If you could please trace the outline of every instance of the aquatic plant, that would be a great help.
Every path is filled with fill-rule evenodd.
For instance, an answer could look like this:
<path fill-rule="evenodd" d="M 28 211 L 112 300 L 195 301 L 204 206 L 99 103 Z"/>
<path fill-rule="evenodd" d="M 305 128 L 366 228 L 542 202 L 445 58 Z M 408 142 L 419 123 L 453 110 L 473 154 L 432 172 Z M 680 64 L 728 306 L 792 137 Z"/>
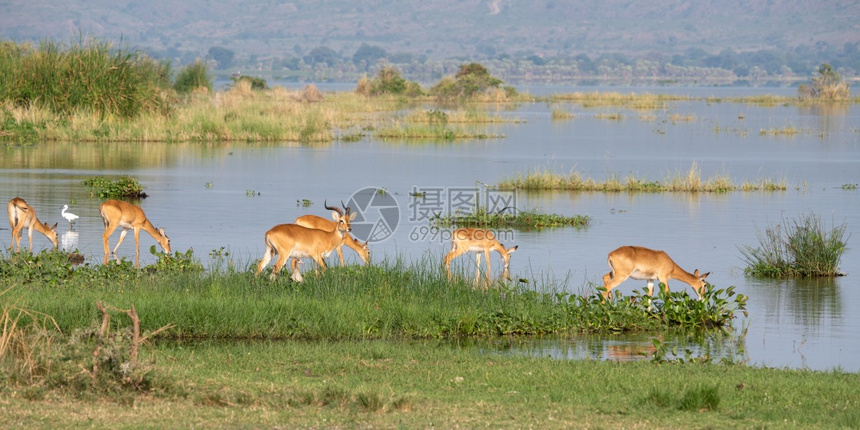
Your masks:
<path fill-rule="evenodd" d="M 440 214 L 432 218 L 431 223 L 436 227 L 444 228 L 451 227 L 504 228 L 524 229 L 525 230 L 571 226 L 582 227 L 589 225 L 591 218 L 585 215 L 568 216 L 557 214 L 547 214 L 534 210 L 521 211 L 513 209 L 490 213 L 483 207 L 469 213 L 442 215 Z"/>
<path fill-rule="evenodd" d="M 136 179 L 130 176 L 125 176 L 112 180 L 99 176 L 82 181 L 82 184 L 90 188 L 90 195 L 93 197 L 97 196 L 106 199 L 137 199 L 146 198 L 147 194 L 143 192 L 144 188 Z"/>

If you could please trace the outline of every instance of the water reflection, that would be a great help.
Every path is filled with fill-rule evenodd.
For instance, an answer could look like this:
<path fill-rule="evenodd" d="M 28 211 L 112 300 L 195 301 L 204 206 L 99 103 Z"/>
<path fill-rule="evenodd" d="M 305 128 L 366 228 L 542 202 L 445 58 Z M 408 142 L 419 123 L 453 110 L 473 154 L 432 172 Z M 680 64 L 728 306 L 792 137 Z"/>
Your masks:
<path fill-rule="evenodd" d="M 751 293 L 763 299 L 765 318 L 778 324 L 786 324 L 799 325 L 816 332 L 834 325 L 841 325 L 843 316 L 842 294 L 837 284 L 837 278 L 829 277 L 817 277 L 813 278 L 802 278 L 776 281 L 766 280 L 754 280 L 750 283 L 755 287 Z"/>
<path fill-rule="evenodd" d="M 79 235 L 78 232 L 73 231 L 69 230 L 61 234 L 61 249 L 64 251 L 70 251 L 74 250 L 78 248 Z"/>
<path fill-rule="evenodd" d="M 593 335 L 582 335 L 566 337 L 509 338 L 497 340 L 461 340 L 456 342 L 457 346 L 482 349 L 486 351 L 507 354 L 525 355 L 563 360 L 579 359 L 602 360 L 625 362 L 653 359 L 659 347 L 666 360 L 685 359 L 683 360 L 698 359 L 716 361 L 723 360 L 738 363 L 747 361 L 744 333 L 689 333 L 664 333 L 657 336 L 637 334 Z"/>

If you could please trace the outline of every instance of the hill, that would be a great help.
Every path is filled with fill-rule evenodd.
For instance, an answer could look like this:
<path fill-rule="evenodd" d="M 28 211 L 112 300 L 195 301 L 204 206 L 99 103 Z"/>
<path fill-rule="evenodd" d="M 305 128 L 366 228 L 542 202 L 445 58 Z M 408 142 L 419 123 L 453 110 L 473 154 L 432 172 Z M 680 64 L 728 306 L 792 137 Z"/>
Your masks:
<path fill-rule="evenodd" d="M 349 57 L 363 44 L 378 46 L 390 52 L 405 52 L 428 58 L 471 57 L 533 54 L 542 57 L 659 52 L 669 55 L 699 48 L 713 55 L 727 48 L 740 52 L 770 48 L 785 50 L 801 45 L 840 47 L 860 41 L 860 2 L 849 0 L 819 2 L 804 0 L 583 0 L 579 1 L 541 0 L 515 2 L 511 0 L 438 0 L 434 1 L 396 0 L 252 0 L 241 2 L 222 0 L 64 0 L 8 0 L 0 5 L 0 38 L 18 41 L 49 39 L 66 42 L 87 34 L 177 58 L 203 57 L 213 45 L 234 51 L 237 58 L 300 56 L 321 45 Z"/>

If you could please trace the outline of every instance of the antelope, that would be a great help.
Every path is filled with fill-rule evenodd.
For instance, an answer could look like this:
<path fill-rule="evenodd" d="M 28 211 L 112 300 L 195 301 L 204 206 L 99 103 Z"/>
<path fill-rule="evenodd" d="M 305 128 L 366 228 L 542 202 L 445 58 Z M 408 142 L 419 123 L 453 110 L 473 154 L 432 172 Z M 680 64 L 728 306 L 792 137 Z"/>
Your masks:
<path fill-rule="evenodd" d="M 647 281 L 648 295 L 653 296 L 654 280 L 658 281 L 666 286 L 666 291 L 669 290 L 668 280 L 677 279 L 691 286 L 701 301 L 706 284 L 705 280 L 711 272 L 700 274 L 697 268 L 692 274 L 684 270 L 673 261 L 666 252 L 638 246 L 622 246 L 608 254 L 607 261 L 611 271 L 603 276 L 604 289 L 602 293 L 604 300 L 611 295 L 611 290 L 629 278 Z"/>
<path fill-rule="evenodd" d="M 370 253 L 367 240 L 363 243 L 357 240 L 349 234 L 345 234 L 343 238 L 343 243 L 336 248 L 340 260 L 341 268 L 345 266 L 342 250 L 342 246 L 345 245 L 357 252 L 364 264 L 369 264 L 370 257 Z M 305 215 L 297 218 L 294 223 L 301 226 L 323 230 L 332 230 L 336 228 L 338 222 L 314 215 Z"/>
<path fill-rule="evenodd" d="M 278 224 L 265 233 L 266 252 L 257 266 L 256 276 L 269 264 L 275 254 L 278 255 L 270 279 L 274 279 L 286 263 L 288 259 L 293 258 L 291 266 L 293 273 L 291 278 L 298 282 L 303 281 L 298 267 L 300 258 L 313 258 L 324 274 L 326 267 L 324 260 L 331 252 L 343 244 L 345 234 L 351 231 L 350 223 L 355 217 L 357 213 L 350 213 L 350 208 L 345 206 L 345 212 L 336 207 L 329 207 L 326 203 L 325 208 L 331 210 L 335 226 L 330 230 L 325 230 L 310 228 L 295 224 Z"/>
<path fill-rule="evenodd" d="M 509 267 L 510 255 L 517 250 L 518 246 L 514 246 L 510 248 L 506 248 L 495 238 L 495 234 L 490 230 L 479 229 L 475 228 L 461 228 L 452 232 L 452 245 L 451 250 L 444 258 L 444 263 L 449 279 L 451 278 L 450 264 L 453 259 L 468 252 L 475 252 L 476 256 L 476 274 L 475 283 L 479 282 L 480 270 L 481 251 L 486 256 L 487 268 L 486 275 L 487 285 L 489 284 L 491 271 L 490 256 L 490 251 L 496 251 L 501 255 L 504 267 L 503 276 L 507 277 Z"/>
<path fill-rule="evenodd" d="M 109 239 L 112 233 L 118 228 L 122 228 L 119 240 L 113 250 L 114 255 L 130 229 L 134 231 L 135 245 L 135 267 L 139 267 L 139 243 L 140 231 L 144 230 L 158 242 L 166 253 L 170 255 L 170 240 L 162 228 L 156 229 L 146 216 L 143 210 L 138 206 L 120 200 L 108 200 L 99 205 L 99 211 L 105 227 L 105 231 L 103 235 L 104 259 L 104 265 L 108 264 L 110 252 Z"/>
<path fill-rule="evenodd" d="M 35 209 L 27 204 L 23 199 L 16 197 L 9 201 L 7 207 L 10 225 L 12 232 L 12 244 L 9 249 L 14 248 L 15 253 L 20 251 L 20 243 L 24 228 L 28 229 L 29 250 L 32 252 L 33 246 L 33 231 L 34 229 L 47 237 L 54 244 L 54 249 L 58 249 L 59 245 L 56 222 L 51 228 L 47 223 L 43 223 L 38 220 Z"/>

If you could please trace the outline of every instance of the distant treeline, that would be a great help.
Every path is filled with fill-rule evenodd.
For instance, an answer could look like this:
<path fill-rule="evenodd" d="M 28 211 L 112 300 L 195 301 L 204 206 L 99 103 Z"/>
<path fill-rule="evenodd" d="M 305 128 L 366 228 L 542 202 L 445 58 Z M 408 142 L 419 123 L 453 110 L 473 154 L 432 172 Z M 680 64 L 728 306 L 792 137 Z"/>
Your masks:
<path fill-rule="evenodd" d="M 655 51 L 634 55 L 614 53 L 594 55 L 583 54 L 547 57 L 528 52 L 494 54 L 478 58 L 431 59 L 423 55 L 400 52 L 389 52 L 380 46 L 363 45 L 350 55 L 324 46 L 315 47 L 304 53 L 288 57 L 242 58 L 229 49 L 216 46 L 209 49 L 206 59 L 214 70 L 225 71 L 238 70 L 259 72 L 273 77 L 317 80 L 354 81 L 364 75 L 375 73 L 385 65 L 395 65 L 409 79 L 424 82 L 433 81 L 455 72 L 464 61 L 480 61 L 493 74 L 508 82 L 561 82 L 590 80 L 605 81 L 651 82 L 660 81 L 693 81 L 703 83 L 790 81 L 803 81 L 813 74 L 821 63 L 831 64 L 843 77 L 850 78 L 860 75 L 860 41 L 836 47 L 821 42 L 815 45 L 802 45 L 786 50 L 768 49 L 740 52 L 730 49 L 714 54 L 699 48 L 690 48 L 682 54 L 670 55 Z M 180 53 L 176 52 L 151 52 L 151 56 L 183 62 Z"/>

